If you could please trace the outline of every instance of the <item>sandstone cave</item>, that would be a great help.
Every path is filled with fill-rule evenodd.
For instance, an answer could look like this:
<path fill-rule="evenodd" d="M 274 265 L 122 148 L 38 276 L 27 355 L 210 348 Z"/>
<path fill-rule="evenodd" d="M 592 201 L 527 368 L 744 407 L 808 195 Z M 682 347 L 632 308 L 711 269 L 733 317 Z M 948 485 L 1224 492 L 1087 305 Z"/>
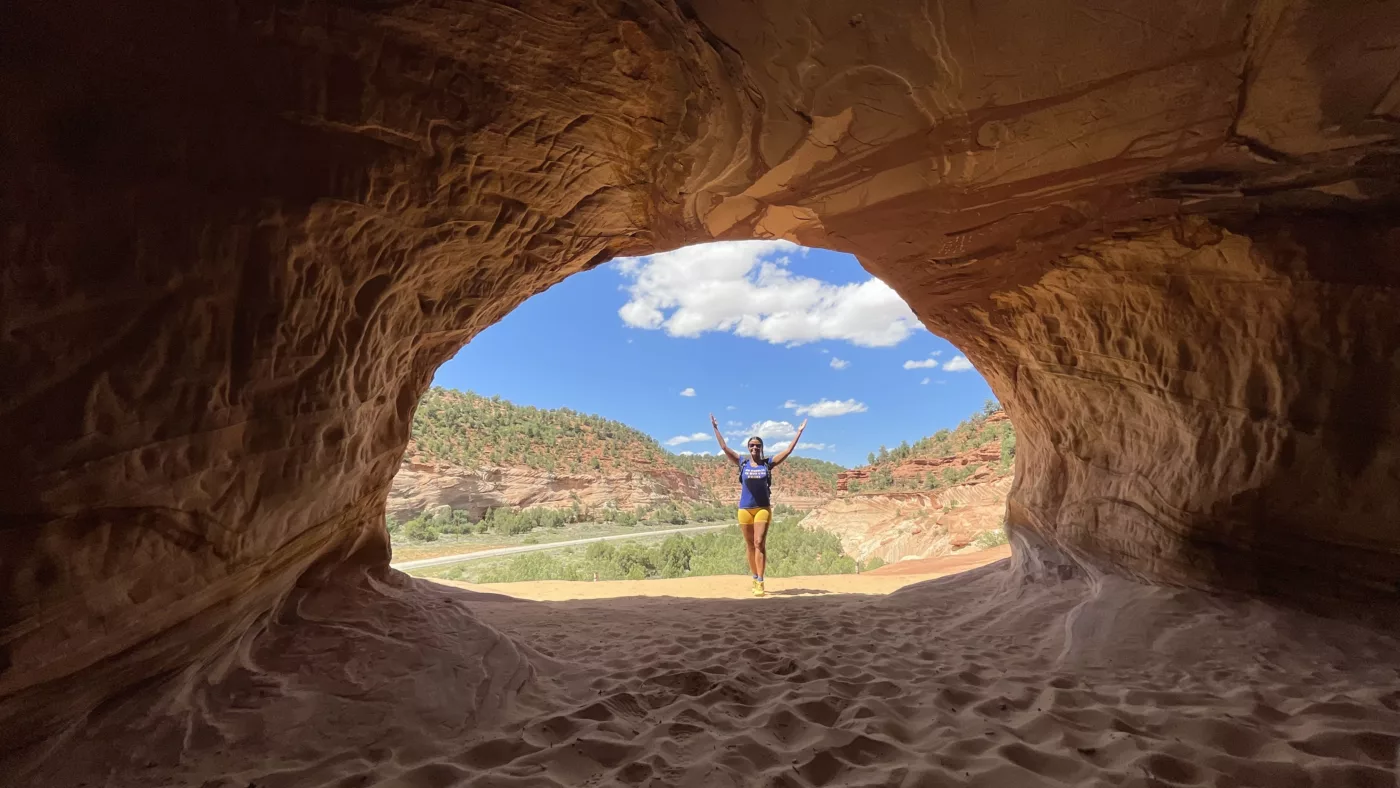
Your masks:
<path fill-rule="evenodd" d="M 1303 721 L 1343 704 L 1372 722 L 1347 750 L 1264 713 L 1258 748 L 1227 763 L 1156 751 L 1152 774 L 1175 784 L 1376 784 L 1395 768 L 1400 715 L 1393 613 L 1400 596 L 1400 222 L 1400 13 L 1384 0 L 1172 2 L 797 2 L 717 0 L 120 3 L 15 1 L 0 9 L 5 240 L 0 275 L 0 512 L 0 765 L 34 785 L 487 785 L 493 769 L 568 785 L 540 731 L 542 677 L 565 667 L 473 613 L 473 603 L 390 571 L 382 507 L 418 399 L 442 360 L 533 293 L 605 261 L 713 239 L 776 238 L 853 253 L 976 364 L 1019 428 L 1019 464 L 1008 507 L 1013 561 L 938 593 L 976 597 L 1006 621 L 1070 631 L 1058 661 L 1036 662 L 1065 694 L 1094 669 L 1075 646 L 1168 621 L 1237 620 L 1218 648 L 1264 655 L 1278 699 L 1227 697 Z M 607 784 L 740 784 L 749 772 L 766 784 L 818 785 L 893 761 L 914 743 L 865 735 L 837 751 L 795 755 L 791 776 L 754 754 L 723 782 L 610 743 L 592 761 Z M 1097 744 L 1035 773 L 1082 785 L 1112 771 Z M 963 764 L 926 760 L 868 784 L 916 784 Z M 1153 660 L 1181 645 L 1155 641 L 1122 687 L 1151 685 Z M 999 743 L 995 769 L 1025 766 L 1027 742 Z M 926 609 L 908 599 L 898 615 L 917 634 Z M 382 742 L 394 730 L 429 731 L 410 744 Z M 1273 734 L 1298 743 L 1285 757 L 1268 748 Z M 496 725 L 511 735 L 459 745 Z M 861 706 L 878 720 L 891 700 Z M 1301 644 L 1331 652 L 1308 663 Z"/>

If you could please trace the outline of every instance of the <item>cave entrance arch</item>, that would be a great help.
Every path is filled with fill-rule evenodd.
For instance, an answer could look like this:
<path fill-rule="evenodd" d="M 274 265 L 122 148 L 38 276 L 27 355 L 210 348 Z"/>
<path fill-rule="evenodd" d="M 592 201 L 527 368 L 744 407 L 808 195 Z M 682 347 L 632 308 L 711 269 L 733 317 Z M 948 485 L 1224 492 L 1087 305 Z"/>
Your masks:
<path fill-rule="evenodd" d="M 734 2 L 580 4 L 243 6 L 224 14 L 175 4 L 142 13 L 85 0 L 70 5 L 18 0 L 3 11 L 20 55 L 5 60 L 3 329 L 0 477 L 3 481 L 0 739 L 30 744 L 140 681 L 208 663 L 300 586 L 383 573 L 389 558 L 378 515 L 418 397 L 448 354 L 532 293 L 602 261 L 711 239 L 776 238 L 855 253 L 938 333 L 963 347 L 1018 423 L 1021 477 L 1008 510 L 1020 571 L 1036 577 L 1090 569 L 1153 581 L 1284 595 L 1300 601 L 1393 603 L 1400 578 L 1397 327 L 1396 136 L 1399 19 L 1385 3 L 1140 3 L 1100 16 L 1073 3 L 921 4 Z"/>
<path fill-rule="evenodd" d="M 868 570 L 879 564 L 959 553 L 958 568 L 974 566 L 961 553 L 1003 543 L 1005 498 L 1012 481 L 1014 437 L 990 390 L 956 347 L 926 332 L 908 305 L 852 257 L 780 242 L 743 241 L 700 245 L 640 258 L 625 258 L 571 277 L 530 299 L 444 362 L 414 416 L 413 436 L 391 487 L 387 507 L 394 567 L 419 576 L 473 582 L 691 577 L 691 549 L 706 550 L 696 566 L 702 575 L 746 573 L 737 534 L 698 535 L 697 526 L 733 525 L 736 494 L 731 464 L 720 455 L 706 417 L 713 412 L 733 448 L 755 433 L 765 437 L 772 455 L 786 448 L 804 419 L 810 427 L 773 491 L 783 524 L 768 545 L 771 578 Z M 558 541 L 637 539 L 657 530 L 679 531 L 665 552 L 657 538 L 623 557 L 634 572 L 594 554 L 621 545 L 552 547 Z M 789 530 L 790 506 L 810 515 L 819 533 Z M 922 575 L 946 572 L 936 561 Z M 881 470 L 853 470 L 877 460 Z"/>

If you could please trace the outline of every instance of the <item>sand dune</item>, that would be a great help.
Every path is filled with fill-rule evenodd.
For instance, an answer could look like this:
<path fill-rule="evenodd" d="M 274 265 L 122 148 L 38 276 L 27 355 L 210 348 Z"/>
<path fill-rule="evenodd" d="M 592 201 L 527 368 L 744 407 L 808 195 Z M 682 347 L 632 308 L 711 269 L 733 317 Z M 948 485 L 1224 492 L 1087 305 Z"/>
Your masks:
<path fill-rule="evenodd" d="M 840 594 L 738 600 L 639 596 L 590 601 L 538 602 L 411 581 L 404 587 L 371 583 L 291 600 L 285 620 L 246 645 L 234 662 L 154 704 L 137 698 L 104 712 L 28 785 L 180 785 L 206 788 L 528 786 L 1081 786 L 1394 787 L 1400 730 L 1400 642 L 1391 634 L 1268 606 L 1116 581 L 1024 585 L 1003 561 L 971 572 L 906 586 L 887 596 Z"/>

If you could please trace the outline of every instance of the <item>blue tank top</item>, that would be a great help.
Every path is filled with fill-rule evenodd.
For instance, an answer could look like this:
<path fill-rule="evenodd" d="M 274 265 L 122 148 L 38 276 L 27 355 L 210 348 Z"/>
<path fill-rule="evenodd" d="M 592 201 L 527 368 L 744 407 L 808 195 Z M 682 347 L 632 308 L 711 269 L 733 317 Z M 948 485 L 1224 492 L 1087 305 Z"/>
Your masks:
<path fill-rule="evenodd" d="M 746 458 L 740 464 L 741 497 L 739 504 L 740 509 L 770 507 L 770 500 L 772 458 L 767 458 L 760 464 L 754 464 L 750 459 Z"/>

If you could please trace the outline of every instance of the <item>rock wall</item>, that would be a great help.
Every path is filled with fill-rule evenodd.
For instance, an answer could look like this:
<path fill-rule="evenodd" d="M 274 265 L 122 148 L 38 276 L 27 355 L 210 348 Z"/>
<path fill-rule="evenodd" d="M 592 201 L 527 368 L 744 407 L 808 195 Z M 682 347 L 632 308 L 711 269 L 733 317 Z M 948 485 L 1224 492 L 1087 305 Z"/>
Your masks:
<path fill-rule="evenodd" d="M 833 499 L 810 512 L 803 521 L 804 526 L 836 533 L 846 552 L 862 562 L 877 557 L 891 563 L 903 560 L 943 556 L 969 546 L 979 533 L 1002 529 L 1006 514 L 1006 500 L 1013 480 L 1008 476 L 989 476 L 935 492 L 884 492 L 852 494 Z"/>
<path fill-rule="evenodd" d="M 772 495 L 772 502 L 776 505 L 788 506 L 799 512 L 806 512 L 818 507 L 830 499 L 829 497 L 808 496 L 788 494 L 775 490 Z"/>
<path fill-rule="evenodd" d="M 574 502 L 590 508 L 601 508 L 610 504 L 624 510 L 656 506 L 669 501 L 703 501 L 709 499 L 709 493 L 696 477 L 677 472 L 636 472 L 601 474 L 560 474 L 523 466 L 488 467 L 468 469 L 459 467 L 404 464 L 394 477 L 386 505 L 387 512 L 405 519 L 442 504 L 467 511 L 475 518 L 479 518 L 492 508 L 567 508 Z"/>
<path fill-rule="evenodd" d="M 980 351 L 1008 355 L 987 370 L 995 388 L 1011 397 L 1018 431 L 1018 467 L 1010 507 L 1011 523 L 1024 540 L 1018 556 L 1030 565 L 1070 563 L 1156 582 L 1215 585 L 1274 596 L 1395 600 L 1400 593 L 1396 522 L 1400 522 L 1400 454 L 1395 443 L 1400 327 L 1391 314 L 1400 278 L 1400 231 L 1363 219 L 1251 220 L 1248 235 L 1200 222 L 1083 248 L 1038 282 L 1002 298 L 981 318 L 989 331 Z"/>
<path fill-rule="evenodd" d="M 711 238 L 779 237 L 854 253 L 980 368 L 1018 426 L 1019 468 L 1008 509 L 1021 568 L 1033 575 L 1107 571 L 1162 582 L 1276 593 L 1326 607 L 1339 598 L 1391 603 L 1397 597 L 1400 359 L 1397 220 L 1400 18 L 1388 2 L 1237 0 L 1208 4 L 1127 0 L 1109 13 L 1075 0 L 872 4 L 850 0 L 360 3 L 11 1 L 0 10 L 0 212 L 4 225 L 0 280 L 0 732 L 7 760 L 41 756 L 114 697 L 189 687 L 297 588 L 391 580 L 382 505 L 408 436 L 411 413 L 438 363 L 530 295 L 618 254 L 638 254 Z"/>

